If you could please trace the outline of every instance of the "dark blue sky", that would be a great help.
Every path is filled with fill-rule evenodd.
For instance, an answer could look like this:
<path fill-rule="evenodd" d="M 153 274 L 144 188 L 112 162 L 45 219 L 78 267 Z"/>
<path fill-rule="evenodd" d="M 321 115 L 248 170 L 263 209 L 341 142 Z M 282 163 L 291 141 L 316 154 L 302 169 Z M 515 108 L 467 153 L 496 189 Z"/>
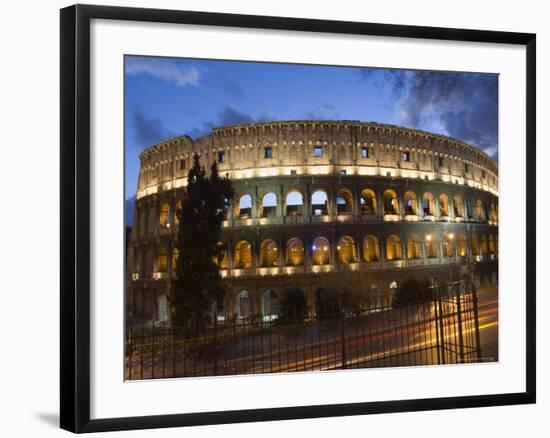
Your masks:
<path fill-rule="evenodd" d="M 143 149 L 169 137 L 183 134 L 198 137 L 208 133 L 213 126 L 268 120 L 325 119 L 344 119 L 393 124 L 439 133 L 457 138 L 480 148 L 496 159 L 498 158 L 498 75 L 487 74 L 397 70 L 351 67 L 340 67 L 146 57 L 127 56 L 125 61 L 126 171 L 126 198 L 135 195 L 139 165 L 138 155 Z"/>

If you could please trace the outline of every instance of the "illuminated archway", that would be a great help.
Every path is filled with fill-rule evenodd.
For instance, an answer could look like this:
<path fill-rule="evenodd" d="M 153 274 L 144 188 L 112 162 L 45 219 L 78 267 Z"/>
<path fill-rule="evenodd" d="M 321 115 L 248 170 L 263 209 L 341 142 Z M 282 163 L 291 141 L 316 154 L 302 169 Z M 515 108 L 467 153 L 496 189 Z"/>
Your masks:
<path fill-rule="evenodd" d="M 156 271 L 159 272 L 167 272 L 168 266 L 168 250 L 167 246 L 163 245 L 161 245 L 158 249 L 156 263 Z"/>
<path fill-rule="evenodd" d="M 441 217 L 449 216 L 449 200 L 447 195 L 443 193 L 444 194 L 440 194 L 439 199 L 439 213 Z"/>
<path fill-rule="evenodd" d="M 323 237 L 319 237 L 314 240 L 312 247 L 312 257 L 314 265 L 325 265 L 330 263 L 330 256 L 329 258 L 330 250 L 330 245 L 328 239 Z"/>
<path fill-rule="evenodd" d="M 349 236 L 343 236 L 339 241 L 337 246 L 338 258 L 339 262 L 344 264 L 355 263 L 357 260 L 356 253 L 356 249 L 354 239 Z"/>
<path fill-rule="evenodd" d="M 377 208 L 376 193 L 371 189 L 366 188 L 362 190 L 360 199 L 361 209 L 361 214 L 366 215 L 372 215 L 376 214 Z"/>
<path fill-rule="evenodd" d="M 402 260 L 402 251 L 401 242 L 400 238 L 396 235 L 390 235 L 386 241 L 386 259 L 389 261 L 398 260 Z"/>
<path fill-rule="evenodd" d="M 172 251 L 172 271 L 175 272 L 176 272 L 177 263 L 179 258 L 179 251 L 177 247 L 174 247 Z"/>
<path fill-rule="evenodd" d="M 454 213 L 455 217 L 463 217 L 464 215 L 464 203 L 462 197 L 459 195 L 455 195 L 453 198 L 454 209 Z"/>
<path fill-rule="evenodd" d="M 445 258 L 446 257 L 453 257 L 455 254 L 455 246 L 454 241 L 455 237 L 453 233 L 448 233 L 444 235 L 443 249 Z"/>
<path fill-rule="evenodd" d="M 181 200 L 177 200 L 175 205 L 174 220 L 175 225 L 179 225 L 180 220 L 179 219 L 180 215 L 182 212 L 182 202 Z"/>
<path fill-rule="evenodd" d="M 397 194 L 394 190 L 389 189 L 384 192 L 383 196 L 384 198 L 384 214 L 391 215 L 395 215 L 399 214 L 399 204 Z"/>
<path fill-rule="evenodd" d="M 423 211 L 424 215 L 429 216 L 434 216 L 435 212 L 435 200 L 433 194 L 429 192 L 425 192 L 423 196 Z"/>
<path fill-rule="evenodd" d="M 471 237 L 471 244 L 472 254 L 475 256 L 479 256 L 480 254 L 480 248 L 477 234 L 475 234 L 473 233 Z"/>
<path fill-rule="evenodd" d="M 483 234 L 482 233 L 481 240 L 481 253 L 482 255 L 486 255 L 488 252 L 488 244 L 487 235 Z"/>
<path fill-rule="evenodd" d="M 457 246 L 458 254 L 461 257 L 466 257 L 468 254 L 468 244 L 466 235 L 462 234 L 458 237 L 458 242 Z"/>
<path fill-rule="evenodd" d="M 476 204 L 476 219 L 480 220 L 484 220 L 485 218 L 485 210 L 483 202 L 481 199 L 477 199 Z"/>
<path fill-rule="evenodd" d="M 260 267 L 274 267 L 279 265 L 279 255 L 278 248 L 276 244 L 273 240 L 269 239 L 263 241 L 260 246 Z"/>
<path fill-rule="evenodd" d="M 161 205 L 160 210 L 160 215 L 159 220 L 160 226 L 165 227 L 169 227 L 170 225 L 170 208 L 169 204 L 165 202 Z"/>
<path fill-rule="evenodd" d="M 252 252 L 250 243 L 247 241 L 239 241 L 235 247 L 233 265 L 234 263 L 234 268 L 239 269 L 248 269 L 252 267 Z"/>
<path fill-rule="evenodd" d="M 377 237 L 373 235 L 368 235 L 364 237 L 362 249 L 363 249 L 363 260 L 366 262 L 376 262 L 380 260 L 380 245 Z"/>
<path fill-rule="evenodd" d="M 340 189 L 337 193 L 336 198 L 336 202 L 337 214 L 348 214 L 352 213 L 353 208 L 353 204 L 352 195 L 350 191 L 346 189 Z"/>
<path fill-rule="evenodd" d="M 218 267 L 220 269 L 224 270 L 228 268 L 228 261 L 227 246 L 222 242 L 218 242 L 215 252 L 214 261 Z"/>
<path fill-rule="evenodd" d="M 417 199 L 415 193 L 411 191 L 407 191 L 404 196 L 404 200 L 405 212 L 406 215 L 416 215 L 417 213 Z"/>
<path fill-rule="evenodd" d="M 434 234 L 427 234 L 425 237 L 426 253 L 426 257 L 429 258 L 438 258 L 439 256 L 439 241 L 438 237 Z"/>
<path fill-rule="evenodd" d="M 411 235 L 413 236 L 410 236 L 407 242 L 407 259 L 411 260 L 415 259 L 419 259 L 422 257 L 421 250 L 421 245 L 420 240 L 417 236 Z"/>
<path fill-rule="evenodd" d="M 286 265 L 291 266 L 298 266 L 303 265 L 304 261 L 304 247 L 303 243 L 300 239 L 296 238 L 291 238 L 287 243 Z"/>

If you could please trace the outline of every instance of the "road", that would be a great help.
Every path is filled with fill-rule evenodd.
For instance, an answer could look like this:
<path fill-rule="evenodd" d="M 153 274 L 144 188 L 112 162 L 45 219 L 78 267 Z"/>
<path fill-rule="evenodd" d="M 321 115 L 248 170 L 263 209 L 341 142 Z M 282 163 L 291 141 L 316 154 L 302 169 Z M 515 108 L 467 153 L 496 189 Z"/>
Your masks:
<path fill-rule="evenodd" d="M 140 345 L 133 346 L 134 356 L 126 370 L 126 378 L 141 379 L 171 377 L 248 374 L 330 370 L 348 368 L 430 365 L 477 361 L 498 361 L 498 292 L 494 290 L 483 290 L 478 293 L 478 317 L 481 354 L 476 349 L 474 320 L 472 303 L 464 302 L 459 318 L 455 301 L 445 303 L 437 310 L 432 303 L 405 307 L 388 311 L 337 320 L 313 322 L 290 326 L 271 326 L 245 333 L 236 333 L 219 332 L 215 340 L 217 348 L 205 348 L 193 355 L 171 347 L 170 338 L 157 337 L 154 349 L 141 349 Z M 436 324 L 436 311 L 439 311 L 441 324 Z"/>

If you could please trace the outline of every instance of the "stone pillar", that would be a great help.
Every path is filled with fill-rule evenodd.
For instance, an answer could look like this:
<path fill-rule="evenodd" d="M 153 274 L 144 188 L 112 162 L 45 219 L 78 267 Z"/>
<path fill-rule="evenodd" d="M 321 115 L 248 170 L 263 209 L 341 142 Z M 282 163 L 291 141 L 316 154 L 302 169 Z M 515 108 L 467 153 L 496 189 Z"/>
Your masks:
<path fill-rule="evenodd" d="M 362 216 L 361 215 L 361 206 L 360 202 L 361 198 L 361 189 L 357 184 L 353 189 L 352 193 L 353 203 L 353 207 L 352 212 L 353 216 L 358 217 Z"/>
<path fill-rule="evenodd" d="M 260 201 L 258 197 L 259 196 L 258 187 L 256 186 L 252 194 L 252 214 L 251 214 L 253 218 L 258 218 L 259 216 L 259 211 Z"/>
<path fill-rule="evenodd" d="M 283 216 L 287 213 L 284 210 L 286 201 L 284 195 L 284 188 L 281 184 L 279 187 L 279 192 L 277 198 L 277 216 Z"/>
<path fill-rule="evenodd" d="M 309 183 L 304 185 L 305 193 L 302 193 L 303 197 L 303 215 L 309 218 L 312 214 L 311 207 L 311 192 Z"/>
<path fill-rule="evenodd" d="M 230 272 L 233 267 L 233 246 L 232 242 L 228 242 L 226 243 L 227 259 L 227 264 L 228 272 Z"/>
<path fill-rule="evenodd" d="M 330 251 L 330 255 L 329 264 L 333 265 L 335 271 L 337 270 L 338 262 L 338 260 L 336 250 L 338 243 L 336 240 L 335 232 L 333 231 L 332 231 L 329 239 Z"/>

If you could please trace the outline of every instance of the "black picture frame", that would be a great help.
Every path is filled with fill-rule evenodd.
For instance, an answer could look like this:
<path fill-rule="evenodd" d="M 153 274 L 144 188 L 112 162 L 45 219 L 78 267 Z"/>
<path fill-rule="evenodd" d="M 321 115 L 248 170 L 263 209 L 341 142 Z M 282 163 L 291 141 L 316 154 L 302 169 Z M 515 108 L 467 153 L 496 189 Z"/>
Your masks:
<path fill-rule="evenodd" d="M 536 177 L 535 173 L 536 111 L 536 34 L 350 22 L 292 18 L 102 6 L 76 5 L 61 10 L 60 30 L 61 70 L 60 80 L 61 90 L 61 222 L 61 275 L 60 426 L 75 433 L 215 424 L 357 415 L 536 403 L 536 346 L 535 332 L 536 254 L 535 215 Z M 526 144 L 527 148 L 526 237 L 526 357 L 525 392 L 437 398 L 274 408 L 116 418 L 90 419 L 90 175 L 90 23 L 92 19 L 121 20 L 299 31 L 444 40 L 448 41 L 502 43 L 526 46 Z"/>

